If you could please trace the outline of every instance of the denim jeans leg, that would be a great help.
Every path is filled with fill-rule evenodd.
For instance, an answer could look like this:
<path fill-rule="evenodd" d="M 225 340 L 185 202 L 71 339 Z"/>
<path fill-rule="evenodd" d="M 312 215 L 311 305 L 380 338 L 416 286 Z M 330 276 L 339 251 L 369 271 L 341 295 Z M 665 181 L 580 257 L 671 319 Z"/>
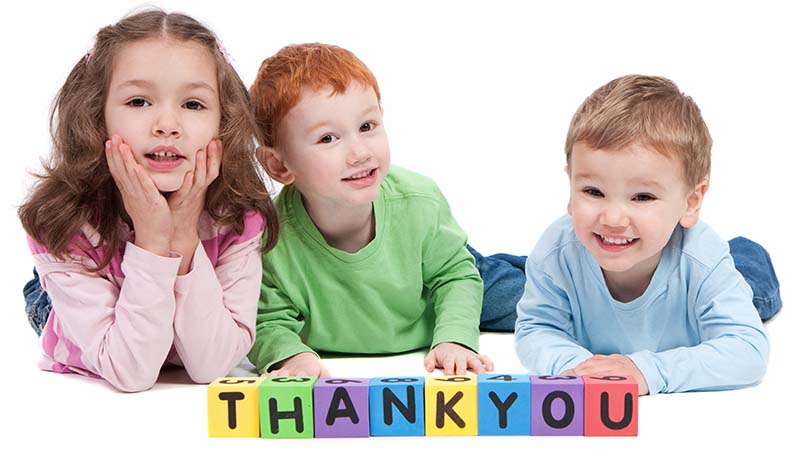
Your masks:
<path fill-rule="evenodd" d="M 774 316 L 782 307 L 779 284 L 777 277 L 768 252 L 759 244 L 743 237 L 737 237 L 729 241 L 730 252 L 733 258 L 736 269 L 741 273 L 750 286 L 753 292 L 753 302 L 762 320 L 767 320 Z"/>
<path fill-rule="evenodd" d="M 39 280 L 39 276 L 35 269 L 33 271 L 33 279 L 26 283 L 23 289 L 23 293 L 25 298 L 25 308 L 29 322 L 38 335 L 40 335 L 46 323 L 52 308 L 51 300 L 48 295 L 42 287 Z"/>
<path fill-rule="evenodd" d="M 514 332 L 516 318 L 516 306 L 524 291 L 525 279 L 525 265 L 526 257 L 506 254 L 497 254 L 485 257 L 468 245 L 468 249 L 475 258 L 476 264 L 484 283 L 484 293 L 480 324 L 480 330 L 486 331 Z"/>

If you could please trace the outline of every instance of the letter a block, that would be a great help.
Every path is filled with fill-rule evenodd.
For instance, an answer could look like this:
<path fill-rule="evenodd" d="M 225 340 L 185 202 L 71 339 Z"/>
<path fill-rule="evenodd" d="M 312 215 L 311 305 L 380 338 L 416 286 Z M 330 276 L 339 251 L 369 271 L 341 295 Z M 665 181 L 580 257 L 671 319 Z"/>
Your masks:
<path fill-rule="evenodd" d="M 378 377 L 371 380 L 369 390 L 370 414 L 370 435 L 375 436 L 425 436 L 424 409 L 424 377 Z"/>
<path fill-rule="evenodd" d="M 585 412 L 584 435 L 589 436 L 636 436 L 638 432 L 638 383 L 630 376 L 596 376 L 588 375 L 583 377 L 585 388 Z"/>
<path fill-rule="evenodd" d="M 264 379 L 259 388 L 259 403 L 261 419 L 261 438 L 313 438 L 314 434 L 313 409 L 313 387 L 317 377 L 300 377 L 268 377 Z"/>
<path fill-rule="evenodd" d="M 369 387 L 370 379 L 352 378 L 327 378 L 318 380 L 314 386 L 314 412 L 315 438 L 368 437 L 370 433 L 369 428 Z"/>
<path fill-rule="evenodd" d="M 580 376 L 552 376 L 547 375 L 531 377 L 531 435 L 546 436 L 583 435 L 584 429 L 584 383 Z"/>
<path fill-rule="evenodd" d="M 478 377 L 478 409 L 479 423 L 478 434 L 483 435 L 531 435 L 530 407 L 531 389 L 530 377 L 526 375 L 497 375 L 483 374 Z"/>
<path fill-rule="evenodd" d="M 477 435 L 478 428 L 477 407 L 477 378 L 473 376 L 428 376 L 425 383 L 425 394 L 426 436 L 440 436 Z"/>
<path fill-rule="evenodd" d="M 259 437 L 259 404 L 258 387 L 264 379 L 260 377 L 247 377 L 243 378 L 229 377 L 221 377 L 207 386 L 208 399 L 208 437 Z"/>

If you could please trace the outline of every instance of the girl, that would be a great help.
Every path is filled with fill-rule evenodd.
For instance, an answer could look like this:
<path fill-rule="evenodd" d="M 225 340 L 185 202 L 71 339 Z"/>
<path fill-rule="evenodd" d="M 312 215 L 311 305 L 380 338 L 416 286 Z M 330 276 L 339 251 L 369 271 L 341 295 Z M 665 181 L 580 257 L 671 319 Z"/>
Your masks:
<path fill-rule="evenodd" d="M 212 32 L 189 16 L 148 9 L 98 31 L 94 48 L 76 64 L 55 99 L 51 119 L 53 155 L 19 212 L 43 287 L 52 301 L 52 312 L 47 303 L 29 317 L 42 320 L 43 369 L 101 377 L 122 391 L 142 391 L 153 386 L 165 361 L 183 365 L 194 382 L 206 383 L 228 372 L 246 355 L 252 345 L 261 274 L 260 252 L 269 250 L 277 241 L 277 221 L 272 202 L 253 160 L 255 126 L 246 90 Z M 31 298 L 48 299 L 37 286 Z M 266 238 L 260 247 L 266 222 Z"/>

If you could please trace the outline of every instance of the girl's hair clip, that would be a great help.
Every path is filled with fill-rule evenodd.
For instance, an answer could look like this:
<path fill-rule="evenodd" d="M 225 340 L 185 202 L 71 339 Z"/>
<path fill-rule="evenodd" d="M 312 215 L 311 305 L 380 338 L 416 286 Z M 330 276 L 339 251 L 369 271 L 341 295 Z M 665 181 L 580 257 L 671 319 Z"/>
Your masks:
<path fill-rule="evenodd" d="M 86 53 L 85 58 L 88 61 L 94 56 L 95 52 L 95 48 L 94 46 Z"/>
<path fill-rule="evenodd" d="M 218 49 L 226 63 L 231 64 L 231 62 L 230 57 L 225 48 L 221 42 L 221 41 L 217 40 L 217 45 Z"/>

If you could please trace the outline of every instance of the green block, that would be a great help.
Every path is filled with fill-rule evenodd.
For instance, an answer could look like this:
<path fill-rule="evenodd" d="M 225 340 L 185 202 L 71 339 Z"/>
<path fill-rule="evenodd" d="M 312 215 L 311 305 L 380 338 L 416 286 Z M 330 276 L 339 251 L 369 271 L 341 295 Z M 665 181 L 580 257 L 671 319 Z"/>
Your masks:
<path fill-rule="evenodd" d="M 261 438 L 313 438 L 314 434 L 313 405 L 313 388 L 317 377 L 267 377 L 259 387 L 259 397 Z"/>

